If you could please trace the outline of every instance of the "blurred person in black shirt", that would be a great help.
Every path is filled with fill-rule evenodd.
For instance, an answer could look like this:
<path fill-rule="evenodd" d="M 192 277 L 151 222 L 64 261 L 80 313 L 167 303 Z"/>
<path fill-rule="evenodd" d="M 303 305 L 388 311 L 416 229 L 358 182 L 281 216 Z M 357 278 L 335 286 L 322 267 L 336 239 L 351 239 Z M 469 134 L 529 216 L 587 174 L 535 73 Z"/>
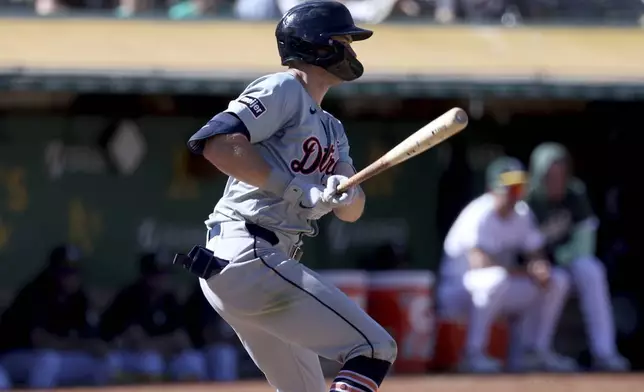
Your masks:
<path fill-rule="evenodd" d="M 2 355 L 0 362 L 14 381 L 25 382 L 29 388 L 49 388 L 64 384 L 90 383 L 96 385 L 106 384 L 117 370 L 107 355 L 106 344 L 98 339 L 97 316 L 92 312 L 88 298 L 82 286 L 79 267 L 81 256 L 77 248 L 62 244 L 51 251 L 48 265 L 37 277 L 22 288 L 2 317 Z"/>
<path fill-rule="evenodd" d="M 183 310 L 171 288 L 170 260 L 166 260 L 160 255 L 149 253 L 143 255 L 140 260 L 140 277 L 133 283 L 121 291 L 103 314 L 101 322 L 101 333 L 104 339 L 116 344 L 117 349 L 112 355 L 117 361 L 125 373 L 150 381 L 163 379 L 167 375 L 176 380 L 206 380 L 206 366 L 203 354 L 193 348 L 183 325 Z"/>
<path fill-rule="evenodd" d="M 212 308 L 203 294 L 199 284 L 186 301 L 184 308 L 185 313 L 184 317 L 186 328 L 193 345 L 204 353 L 206 360 L 208 379 L 212 381 L 233 381 L 239 378 L 238 370 L 240 349 L 240 344 L 235 332 L 216 312 L 211 312 Z"/>

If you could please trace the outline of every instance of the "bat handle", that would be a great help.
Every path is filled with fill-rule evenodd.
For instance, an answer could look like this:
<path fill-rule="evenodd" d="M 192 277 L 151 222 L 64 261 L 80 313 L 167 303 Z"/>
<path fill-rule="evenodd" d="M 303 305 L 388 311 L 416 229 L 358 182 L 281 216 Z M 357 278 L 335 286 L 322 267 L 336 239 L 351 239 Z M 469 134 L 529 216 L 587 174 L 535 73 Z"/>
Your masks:
<path fill-rule="evenodd" d="M 340 194 L 345 192 L 352 187 L 358 185 L 360 182 L 360 178 L 355 177 L 357 176 L 353 176 L 338 185 L 336 192 L 338 194 Z"/>
<path fill-rule="evenodd" d="M 344 182 L 340 183 L 336 190 L 336 194 L 341 194 L 343 193 L 350 188 L 350 185 L 348 185 L 350 181 L 348 180 Z"/>

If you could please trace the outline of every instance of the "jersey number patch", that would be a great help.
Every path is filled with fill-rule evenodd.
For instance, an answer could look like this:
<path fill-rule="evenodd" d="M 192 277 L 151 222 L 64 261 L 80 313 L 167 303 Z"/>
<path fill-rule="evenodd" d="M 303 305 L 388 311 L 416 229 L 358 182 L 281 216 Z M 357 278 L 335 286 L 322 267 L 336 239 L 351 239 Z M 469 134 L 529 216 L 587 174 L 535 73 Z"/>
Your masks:
<path fill-rule="evenodd" d="M 266 112 L 266 108 L 259 98 L 255 98 L 250 96 L 243 96 L 238 99 L 238 101 L 250 109 L 250 111 L 254 118 L 258 118 Z"/>

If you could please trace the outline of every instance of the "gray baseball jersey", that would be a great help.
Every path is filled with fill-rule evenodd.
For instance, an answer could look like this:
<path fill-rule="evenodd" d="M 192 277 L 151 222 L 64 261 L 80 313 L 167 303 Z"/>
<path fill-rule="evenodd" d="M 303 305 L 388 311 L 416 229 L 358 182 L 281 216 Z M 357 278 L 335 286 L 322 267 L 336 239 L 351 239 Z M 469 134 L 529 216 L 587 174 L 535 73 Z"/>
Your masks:
<path fill-rule="evenodd" d="M 257 148 L 266 161 L 274 167 L 304 178 L 307 182 L 324 185 L 328 176 L 332 175 L 338 162 L 342 161 L 352 164 L 347 137 L 341 122 L 319 107 L 295 76 L 287 71 L 261 77 L 251 83 L 236 100 L 231 101 L 226 112 L 234 113 L 243 121 L 250 134 L 250 140 Z M 317 224 L 299 216 L 295 208 L 283 199 L 231 177 L 226 184 L 223 196 L 206 222 L 209 229 L 219 222 L 234 220 L 250 222 L 291 236 L 302 234 L 313 236 L 317 234 Z"/>

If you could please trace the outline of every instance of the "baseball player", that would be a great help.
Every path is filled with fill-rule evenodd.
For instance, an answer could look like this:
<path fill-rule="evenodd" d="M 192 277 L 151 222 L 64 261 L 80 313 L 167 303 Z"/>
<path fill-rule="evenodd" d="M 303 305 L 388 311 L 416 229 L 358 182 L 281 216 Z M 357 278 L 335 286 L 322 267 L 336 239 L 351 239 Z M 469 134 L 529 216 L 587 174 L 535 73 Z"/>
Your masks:
<path fill-rule="evenodd" d="M 569 271 L 579 296 L 580 304 L 586 323 L 594 367 L 599 370 L 621 371 L 629 369 L 629 362 L 618 354 L 615 342 L 615 330 L 607 280 L 604 266 L 595 256 L 596 231 L 598 223 L 586 194 L 584 184 L 577 178 L 572 177 L 569 154 L 562 145 L 555 143 L 543 143 L 532 152 L 530 163 L 531 187 L 527 200 L 535 214 L 547 243 L 547 249 L 555 262 Z"/>
<path fill-rule="evenodd" d="M 501 364 L 485 354 L 491 324 L 501 315 L 514 315 L 519 321 L 521 342 L 525 355 L 519 363 L 511 364 L 512 369 L 556 371 L 574 370 L 574 361 L 555 354 L 551 349 L 551 342 L 554 329 L 559 318 L 569 284 L 566 273 L 551 268 L 541 251 L 543 239 L 534 221 L 528 206 L 521 200 L 527 176 L 520 162 L 511 157 L 501 157 L 490 164 L 486 174 L 489 191 L 468 204 L 460 214 L 447 234 L 444 244 L 444 254 L 440 269 L 441 282 L 438 287 L 437 296 L 440 317 L 448 319 L 466 319 L 469 326 L 463 358 L 459 366 L 460 370 L 472 372 L 497 372 L 501 370 Z M 517 261 L 520 254 L 525 257 L 526 267 L 522 268 Z"/>
<path fill-rule="evenodd" d="M 376 392 L 396 357 L 397 343 L 388 333 L 336 287 L 300 262 L 303 236 L 315 236 L 318 231 L 316 220 L 332 212 L 341 221 L 353 222 L 361 217 L 366 197 L 358 186 L 341 193 L 336 191 L 339 184 L 355 173 L 343 124 L 319 106 L 329 88 L 359 78 L 364 71 L 351 46 L 352 42 L 368 39 L 373 32 L 355 26 L 352 16 L 343 4 L 332 1 L 311 1 L 295 6 L 284 15 L 276 27 L 277 46 L 285 71 L 261 77 L 253 82 L 222 112 L 215 116 L 188 141 L 191 151 L 202 155 L 229 177 L 224 193 L 206 222 L 208 229 L 207 248 L 195 247 L 181 263 L 199 276 L 203 292 L 214 309 L 232 326 L 248 352 L 272 386 L 281 392 L 321 392 L 327 390 L 318 355 L 344 364 L 331 386 L 331 391 L 357 391 Z"/>

